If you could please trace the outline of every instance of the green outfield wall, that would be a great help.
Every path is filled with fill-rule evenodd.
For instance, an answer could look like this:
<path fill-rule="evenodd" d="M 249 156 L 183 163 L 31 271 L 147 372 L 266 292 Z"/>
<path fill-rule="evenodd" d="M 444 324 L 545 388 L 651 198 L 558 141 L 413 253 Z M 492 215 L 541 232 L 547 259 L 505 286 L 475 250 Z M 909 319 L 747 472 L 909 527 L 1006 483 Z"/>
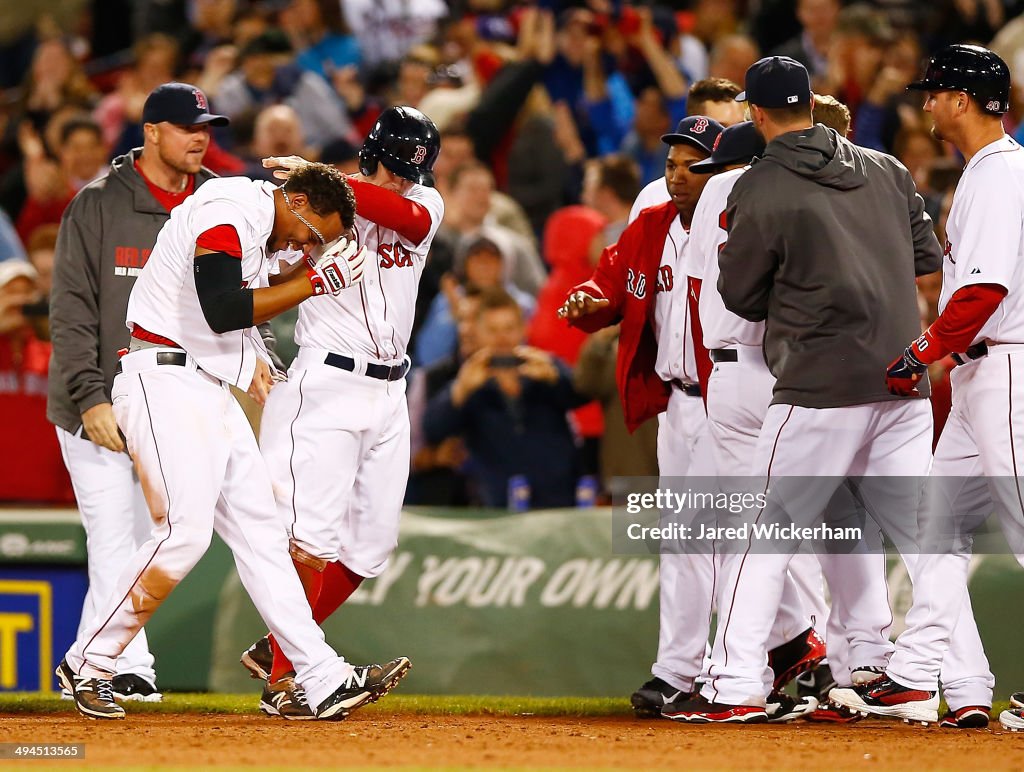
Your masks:
<path fill-rule="evenodd" d="M 612 555 L 610 509 L 552 510 L 514 515 L 473 510 L 409 510 L 403 516 L 400 545 L 386 574 L 365 584 L 325 626 L 328 641 L 355 663 L 408 655 L 415 667 L 402 688 L 411 693 L 605 696 L 629 693 L 646 678 L 657 644 L 658 582 L 656 555 Z M 15 686 L 0 684 L 0 690 L 32 688 L 43 664 L 57 662 L 73 635 L 84 585 L 85 539 L 74 511 L 8 510 L 0 513 L 0 673 L 15 668 Z M 162 687 L 169 690 L 249 691 L 258 688 L 238 663 L 239 654 L 265 630 L 240 584 L 227 548 L 216 538 L 210 551 L 147 625 Z M 1001 696 L 1024 687 L 1016 612 L 1024 598 L 1024 571 L 1008 556 L 985 556 L 973 560 L 971 582 L 974 607 Z M 893 562 L 889 582 L 898 621 L 902 619 L 911 592 L 900 563 Z"/>

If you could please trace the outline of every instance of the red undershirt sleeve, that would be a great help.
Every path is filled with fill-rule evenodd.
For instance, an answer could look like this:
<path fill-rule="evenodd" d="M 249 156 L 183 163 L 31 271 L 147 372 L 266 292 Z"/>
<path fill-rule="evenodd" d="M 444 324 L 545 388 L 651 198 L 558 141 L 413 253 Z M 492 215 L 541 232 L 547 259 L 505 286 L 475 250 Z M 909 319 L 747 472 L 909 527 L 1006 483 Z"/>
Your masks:
<path fill-rule="evenodd" d="M 242 258 L 242 251 L 236 229 L 231 225 L 224 224 L 216 226 L 205 231 L 197 238 L 196 246 L 215 252 L 221 252 L 240 259 Z"/>
<path fill-rule="evenodd" d="M 921 338 L 914 345 L 914 354 L 925 364 L 930 364 L 953 352 L 963 352 L 972 344 L 978 333 L 994 312 L 1007 293 L 1007 289 L 1001 285 L 989 284 L 976 284 L 963 287 L 955 292 L 940 315 L 921 337 L 927 340 L 927 345 L 920 346 Z"/>
<path fill-rule="evenodd" d="M 348 177 L 348 182 L 352 186 L 356 199 L 356 208 L 357 214 L 381 226 L 395 231 L 412 244 L 420 244 L 430 232 L 431 224 L 430 213 L 424 206 L 374 184 Z"/>

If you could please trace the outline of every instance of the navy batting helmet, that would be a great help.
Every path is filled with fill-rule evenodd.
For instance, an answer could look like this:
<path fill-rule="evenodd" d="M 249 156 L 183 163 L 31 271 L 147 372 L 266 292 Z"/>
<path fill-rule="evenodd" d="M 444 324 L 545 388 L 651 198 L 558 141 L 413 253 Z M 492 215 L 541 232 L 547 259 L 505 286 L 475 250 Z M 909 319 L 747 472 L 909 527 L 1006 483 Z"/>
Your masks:
<path fill-rule="evenodd" d="M 984 111 L 994 115 L 1002 115 L 1008 111 L 1011 80 L 1009 68 L 997 54 L 981 46 L 957 44 L 942 49 L 930 59 L 924 78 L 908 85 L 908 89 L 931 91 L 962 91 L 974 97 Z"/>
<path fill-rule="evenodd" d="M 359 151 L 359 169 L 365 175 L 370 176 L 376 171 L 378 162 L 398 176 L 422 185 L 434 186 L 435 181 L 432 170 L 440 150 L 440 136 L 435 124 L 425 115 L 412 107 L 396 106 L 384 111 L 374 125 Z"/>

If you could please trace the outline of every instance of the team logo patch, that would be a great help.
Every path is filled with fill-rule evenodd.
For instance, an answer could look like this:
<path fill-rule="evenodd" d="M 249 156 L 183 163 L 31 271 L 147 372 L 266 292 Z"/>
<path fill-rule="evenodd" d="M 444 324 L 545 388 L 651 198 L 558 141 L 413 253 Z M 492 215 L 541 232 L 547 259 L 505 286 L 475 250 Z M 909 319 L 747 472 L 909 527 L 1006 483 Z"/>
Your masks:
<path fill-rule="evenodd" d="M 425 159 L 427 154 L 427 148 L 421 145 L 417 145 L 414 153 L 412 158 L 412 162 L 418 165 L 422 163 Z"/>
<path fill-rule="evenodd" d="M 195 89 L 193 92 L 195 99 L 197 108 L 201 110 L 208 110 L 208 104 L 205 96 L 201 90 Z"/>
<path fill-rule="evenodd" d="M 689 131 L 693 134 L 701 134 L 705 132 L 709 125 L 707 118 L 703 117 L 699 117 Z"/>

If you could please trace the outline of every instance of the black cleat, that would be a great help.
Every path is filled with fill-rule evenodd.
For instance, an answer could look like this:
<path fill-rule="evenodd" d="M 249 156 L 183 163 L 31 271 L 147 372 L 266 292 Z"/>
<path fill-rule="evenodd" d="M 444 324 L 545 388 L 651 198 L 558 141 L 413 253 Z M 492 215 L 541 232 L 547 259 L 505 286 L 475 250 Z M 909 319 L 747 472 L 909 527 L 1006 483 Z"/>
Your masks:
<path fill-rule="evenodd" d="M 949 710 L 941 717 L 939 724 L 940 728 L 972 729 L 988 728 L 991 707 L 979 706 L 966 706 L 955 711 Z"/>
<path fill-rule="evenodd" d="M 662 712 L 663 717 L 679 722 L 696 724 L 717 723 L 767 723 L 768 717 L 765 708 L 758 706 L 736 705 L 710 702 L 699 693 L 690 699 L 666 705 Z"/>
<path fill-rule="evenodd" d="M 806 716 L 814 712 L 818 708 L 819 702 L 815 696 L 806 696 L 794 698 L 786 693 L 774 691 L 767 697 L 765 709 L 769 723 L 786 723 Z"/>
<path fill-rule="evenodd" d="M 124 701 L 157 702 L 162 701 L 162 694 L 155 686 L 137 674 L 122 674 L 113 676 L 112 683 L 113 693 L 115 700 Z"/>
<path fill-rule="evenodd" d="M 820 703 L 827 701 L 829 692 L 832 688 L 836 688 L 837 684 L 828 665 L 824 663 L 796 677 L 796 691 L 798 697 L 813 697 Z"/>
<path fill-rule="evenodd" d="M 400 681 L 406 676 L 411 667 L 411 662 L 404 656 L 391 661 L 384 665 L 369 665 L 355 666 L 352 672 L 339 688 L 317 707 L 316 718 L 322 720 L 343 720 L 354 710 L 370 702 L 375 702 L 395 688 Z"/>
<path fill-rule="evenodd" d="M 252 678 L 265 681 L 269 680 L 273 663 L 273 652 L 268 635 L 260 639 L 241 655 L 240 660 L 241 664 L 249 670 Z"/>
<path fill-rule="evenodd" d="M 673 702 L 680 702 L 691 698 L 694 694 L 677 689 L 658 677 L 654 677 L 637 689 L 631 696 L 631 704 L 637 717 L 646 718 L 660 718 L 663 707 Z"/>
<path fill-rule="evenodd" d="M 114 701 L 112 683 L 110 679 L 88 678 L 76 675 L 64 659 L 55 672 L 62 687 L 72 693 L 76 708 L 82 715 L 94 719 L 125 719 L 125 710 Z"/>
<path fill-rule="evenodd" d="M 286 677 L 273 684 L 268 683 L 264 688 L 260 704 L 260 710 L 269 716 L 277 716 L 290 720 L 309 720 L 317 718 L 308 704 L 304 690 L 296 684 L 292 677 Z"/>

